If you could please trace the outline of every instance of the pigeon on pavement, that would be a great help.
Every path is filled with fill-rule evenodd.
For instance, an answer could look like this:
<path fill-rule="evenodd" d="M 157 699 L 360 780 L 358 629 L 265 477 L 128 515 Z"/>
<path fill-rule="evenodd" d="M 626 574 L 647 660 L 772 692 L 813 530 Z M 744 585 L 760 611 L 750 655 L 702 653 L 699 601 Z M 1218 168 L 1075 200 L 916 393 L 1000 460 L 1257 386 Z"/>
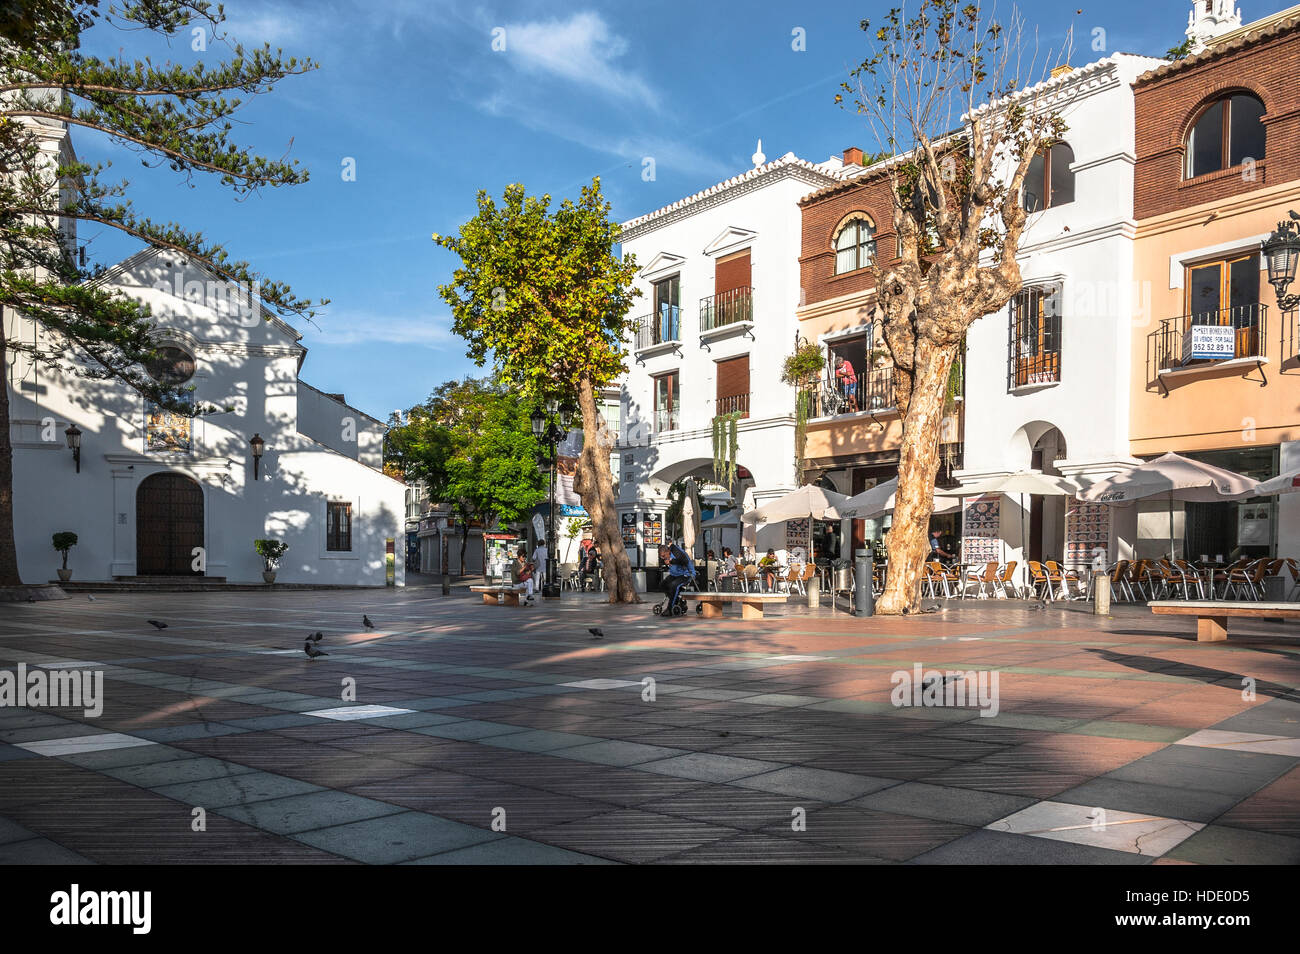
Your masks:
<path fill-rule="evenodd" d="M 92 595 L 88 594 L 87 597 L 88 601 L 96 601 L 96 598 Z"/>
<path fill-rule="evenodd" d="M 375 624 L 371 621 L 368 615 L 363 614 L 363 623 L 364 627 L 368 630 L 372 630 Z"/>
<path fill-rule="evenodd" d="M 1045 599 L 1041 599 L 1030 607 L 1030 611 L 1040 611 L 1046 608 L 1048 604 L 1048 600 Z"/>
<path fill-rule="evenodd" d="M 161 630 L 169 627 L 165 622 L 152 619 L 150 619 L 145 621 L 156 629 Z"/>
<path fill-rule="evenodd" d="M 600 628 L 596 627 L 592 627 L 587 630 L 595 639 L 599 639 L 604 637 L 604 633 Z"/>
<path fill-rule="evenodd" d="M 328 656 L 328 653 L 318 650 L 309 639 L 304 645 L 304 651 L 309 658 L 314 659 L 323 656 Z"/>

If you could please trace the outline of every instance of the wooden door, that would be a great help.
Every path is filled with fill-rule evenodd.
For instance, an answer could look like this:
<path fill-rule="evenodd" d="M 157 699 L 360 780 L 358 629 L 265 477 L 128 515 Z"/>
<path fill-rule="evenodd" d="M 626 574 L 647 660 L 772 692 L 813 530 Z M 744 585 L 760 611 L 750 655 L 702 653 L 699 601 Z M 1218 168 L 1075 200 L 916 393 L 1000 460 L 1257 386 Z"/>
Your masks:
<path fill-rule="evenodd" d="M 143 480 L 137 491 L 137 575 L 202 575 L 192 568 L 195 560 L 194 548 L 204 546 L 204 507 L 202 491 L 197 482 L 183 475 L 175 473 L 158 473 Z"/>

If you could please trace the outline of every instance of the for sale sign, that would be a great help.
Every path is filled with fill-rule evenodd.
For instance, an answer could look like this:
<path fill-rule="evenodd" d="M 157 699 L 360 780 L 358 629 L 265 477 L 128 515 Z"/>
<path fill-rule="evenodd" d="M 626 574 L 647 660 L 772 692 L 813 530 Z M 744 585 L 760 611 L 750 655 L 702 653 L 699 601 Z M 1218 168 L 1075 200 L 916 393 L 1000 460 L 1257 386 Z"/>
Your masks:
<path fill-rule="evenodd" d="M 1183 359 L 1184 363 L 1191 360 L 1202 359 L 1229 359 L 1235 356 L 1235 328 L 1227 325 L 1193 325 L 1188 330 L 1184 338 L 1184 348 Z"/>

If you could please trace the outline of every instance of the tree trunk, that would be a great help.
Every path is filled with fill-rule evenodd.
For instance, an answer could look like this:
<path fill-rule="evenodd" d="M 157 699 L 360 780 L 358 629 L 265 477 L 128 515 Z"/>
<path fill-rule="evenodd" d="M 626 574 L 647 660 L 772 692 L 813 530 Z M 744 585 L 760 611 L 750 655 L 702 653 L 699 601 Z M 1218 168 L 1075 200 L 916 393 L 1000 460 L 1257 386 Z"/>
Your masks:
<path fill-rule="evenodd" d="M 641 599 L 636 590 L 629 561 L 623 544 L 614 494 L 612 473 L 609 463 L 610 444 L 606 443 L 596 401 L 595 388 L 585 374 L 580 381 L 578 398 L 584 434 L 584 442 L 575 477 L 574 487 L 590 517 L 594 541 L 600 546 L 603 559 L 603 573 L 611 603 L 640 603 Z"/>
<path fill-rule="evenodd" d="M 459 563 L 461 575 L 466 575 L 466 559 L 465 561 L 469 531 L 469 522 L 468 517 L 464 518 L 461 547 L 460 550 L 460 563 Z"/>
<path fill-rule="evenodd" d="M 948 377 L 958 349 L 954 346 L 940 346 L 923 337 L 917 340 L 913 356 L 913 379 L 904 420 L 895 508 L 887 545 L 889 560 L 886 587 L 875 609 L 883 615 L 896 615 L 914 611 L 918 605 L 925 560 L 928 554 L 928 528 L 933 506 L 933 496 L 939 463 L 939 445 Z"/>
<path fill-rule="evenodd" d="M 4 381 L 0 383 L 0 586 L 13 586 L 22 585 L 18 566 L 14 530 L 13 482 L 13 453 L 10 429 L 10 404 L 8 388 L 9 369 L 8 365 L 6 329 L 3 320 L 7 309 L 0 308 L 0 368 L 4 374 Z"/>

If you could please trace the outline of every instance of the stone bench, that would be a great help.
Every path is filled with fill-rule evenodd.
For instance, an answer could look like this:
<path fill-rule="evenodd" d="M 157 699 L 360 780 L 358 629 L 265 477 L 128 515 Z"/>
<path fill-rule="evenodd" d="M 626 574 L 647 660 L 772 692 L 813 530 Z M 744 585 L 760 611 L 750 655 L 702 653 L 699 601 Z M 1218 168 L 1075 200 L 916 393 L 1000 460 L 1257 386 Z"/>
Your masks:
<path fill-rule="evenodd" d="M 1272 602 L 1203 600 L 1199 601 L 1155 601 L 1147 603 L 1154 614 L 1196 616 L 1198 621 L 1197 641 L 1213 642 L 1227 640 L 1227 618 L 1231 616 L 1263 618 L 1300 618 L 1300 604 L 1288 602 Z"/>
<path fill-rule="evenodd" d="M 722 616 L 722 603 L 741 603 L 742 618 L 747 620 L 763 618 L 763 604 L 768 603 L 785 603 L 789 599 L 787 594 L 737 593 L 688 593 L 682 594 L 682 599 L 699 601 L 704 618 L 717 618 Z"/>
<path fill-rule="evenodd" d="M 493 605 L 520 606 L 520 591 L 510 586 L 492 585 L 478 585 L 470 587 L 471 592 L 483 594 L 484 605 Z"/>

